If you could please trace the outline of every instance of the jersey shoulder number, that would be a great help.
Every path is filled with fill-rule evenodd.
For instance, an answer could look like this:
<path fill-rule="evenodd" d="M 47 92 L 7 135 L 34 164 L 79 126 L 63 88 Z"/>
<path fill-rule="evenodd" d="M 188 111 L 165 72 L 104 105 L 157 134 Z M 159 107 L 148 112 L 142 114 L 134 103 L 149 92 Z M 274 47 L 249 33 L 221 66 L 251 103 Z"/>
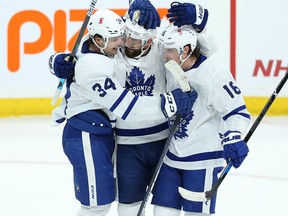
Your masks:
<path fill-rule="evenodd" d="M 103 84 L 99 83 L 98 82 L 93 85 L 92 87 L 93 91 L 95 91 L 99 92 L 99 96 L 102 97 L 103 97 L 107 94 L 107 90 L 111 89 L 116 90 L 116 86 L 112 79 L 108 77 L 109 78 L 106 78 Z"/>

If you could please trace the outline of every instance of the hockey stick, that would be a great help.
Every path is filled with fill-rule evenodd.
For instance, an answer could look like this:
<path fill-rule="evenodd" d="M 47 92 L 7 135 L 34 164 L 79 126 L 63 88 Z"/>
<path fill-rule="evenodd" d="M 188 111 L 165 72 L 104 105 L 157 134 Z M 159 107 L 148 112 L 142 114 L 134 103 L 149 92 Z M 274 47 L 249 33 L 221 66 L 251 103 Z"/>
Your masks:
<path fill-rule="evenodd" d="M 181 187 L 177 188 L 182 197 L 186 199 L 191 201 L 206 202 L 210 200 L 217 190 L 223 181 L 230 170 L 232 166 L 232 162 L 229 162 L 221 174 L 219 178 L 211 190 L 204 192 L 195 192 L 187 190 Z M 285 75 L 280 82 L 272 94 L 264 107 L 246 135 L 244 139 L 245 142 L 249 142 L 248 141 L 258 126 L 268 110 L 278 95 L 288 78 L 288 70 L 287 70 Z"/>
<path fill-rule="evenodd" d="M 177 114 L 175 119 L 170 132 L 164 146 L 163 150 L 156 167 L 153 175 L 151 179 L 144 198 L 141 203 L 140 207 L 138 211 L 137 216 L 141 216 L 146 206 L 148 200 L 150 196 L 155 183 L 157 177 L 160 171 L 164 158 L 165 157 L 167 153 L 172 139 L 179 123 L 181 119 L 181 115 Z M 174 77 L 177 81 L 180 86 L 181 89 L 186 92 L 191 90 L 190 85 L 184 74 L 184 72 L 180 66 L 179 66 L 175 61 L 171 60 L 165 64 L 166 69 L 167 69 L 172 73 Z"/>
<path fill-rule="evenodd" d="M 94 10 L 97 0 L 92 0 L 87 12 L 86 16 L 81 27 L 80 31 L 78 35 L 75 43 L 71 53 L 69 57 L 68 61 L 73 61 L 74 58 L 78 49 L 78 47 L 80 43 L 86 28 L 92 14 Z M 65 79 L 63 78 L 61 78 L 58 85 L 53 98 L 52 99 L 51 104 L 54 105 L 55 105 L 59 97 L 63 87 L 65 83 Z"/>

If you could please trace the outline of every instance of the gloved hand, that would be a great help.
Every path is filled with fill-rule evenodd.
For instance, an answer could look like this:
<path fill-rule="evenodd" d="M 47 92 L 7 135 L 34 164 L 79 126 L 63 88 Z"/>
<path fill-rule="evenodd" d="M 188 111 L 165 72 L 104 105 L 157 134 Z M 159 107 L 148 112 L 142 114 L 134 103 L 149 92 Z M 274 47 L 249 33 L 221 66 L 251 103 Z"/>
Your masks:
<path fill-rule="evenodd" d="M 138 24 L 142 26 L 146 29 L 156 29 L 156 27 L 159 27 L 161 22 L 159 14 L 155 7 L 153 6 L 149 0 L 135 0 L 130 6 L 128 12 L 130 19 L 133 20 L 133 17 L 136 11 L 140 10 L 140 14 L 138 22 Z"/>
<path fill-rule="evenodd" d="M 168 12 L 167 17 L 171 19 L 168 20 L 171 22 L 176 26 L 179 27 L 183 25 L 191 25 L 198 31 L 200 31 L 204 29 L 206 25 L 208 18 L 208 10 L 199 5 L 195 5 L 190 3 L 186 3 L 173 2 L 171 5 L 170 9 L 168 9 Z"/>
<path fill-rule="evenodd" d="M 72 61 L 68 61 L 70 54 L 71 53 L 56 53 L 53 55 L 49 58 L 49 68 L 51 73 L 59 78 L 70 79 L 74 77 L 74 71 L 76 59 L 75 59 Z"/>
<path fill-rule="evenodd" d="M 231 161 L 234 168 L 238 168 L 242 163 L 246 157 L 249 151 L 249 149 L 246 143 L 242 138 L 242 134 L 240 132 L 236 131 L 231 131 L 229 130 L 223 134 L 219 134 L 221 139 L 222 139 L 221 143 L 222 143 L 224 150 L 224 157 L 227 163 Z"/>
<path fill-rule="evenodd" d="M 188 92 L 184 92 L 179 88 L 165 94 L 161 94 L 161 108 L 163 113 L 166 118 L 169 118 L 174 115 L 177 114 L 187 115 L 191 112 L 193 105 L 196 100 L 198 96 L 197 92 L 195 90 Z"/>

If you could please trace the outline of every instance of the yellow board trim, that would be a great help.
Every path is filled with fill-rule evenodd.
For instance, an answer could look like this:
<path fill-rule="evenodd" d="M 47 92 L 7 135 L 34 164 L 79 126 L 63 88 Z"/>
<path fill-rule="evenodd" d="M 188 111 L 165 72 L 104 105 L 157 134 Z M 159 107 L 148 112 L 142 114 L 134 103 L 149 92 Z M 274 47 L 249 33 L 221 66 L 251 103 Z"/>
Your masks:
<path fill-rule="evenodd" d="M 251 115 L 258 116 L 268 101 L 270 99 L 267 97 L 244 97 L 244 98 L 247 108 Z M 288 98 L 286 97 L 277 97 L 272 104 L 267 112 L 267 114 L 265 115 L 273 116 L 288 115 Z"/>
<path fill-rule="evenodd" d="M 59 105 L 61 100 L 59 99 L 57 105 L 53 106 L 50 104 L 52 99 L 50 98 L 0 98 L 0 117 L 22 116 L 41 115 L 50 115 L 52 110 L 57 106 Z"/>
<path fill-rule="evenodd" d="M 50 115 L 53 108 L 56 108 L 50 104 L 52 98 L 6 98 L 0 98 L 0 117 L 20 116 L 27 115 L 27 116 L 34 115 Z M 288 97 L 277 97 L 271 106 L 266 115 L 273 116 L 288 115 Z M 267 97 L 244 97 L 247 107 L 251 115 L 257 116 L 261 111 L 267 102 L 269 98 Z M 59 98 L 57 106 L 61 101 Z"/>

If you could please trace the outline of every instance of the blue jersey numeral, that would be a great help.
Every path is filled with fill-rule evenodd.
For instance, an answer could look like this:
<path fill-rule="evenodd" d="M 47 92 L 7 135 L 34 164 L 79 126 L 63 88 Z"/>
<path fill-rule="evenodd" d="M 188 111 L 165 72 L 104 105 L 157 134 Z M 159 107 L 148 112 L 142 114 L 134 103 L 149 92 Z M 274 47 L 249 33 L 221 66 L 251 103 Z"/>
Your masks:
<path fill-rule="evenodd" d="M 116 88 L 115 84 L 110 78 L 106 78 L 105 82 L 104 83 L 104 88 L 100 85 L 102 84 L 96 83 L 92 86 L 92 88 L 94 91 L 98 91 L 99 92 L 99 96 L 102 97 L 103 97 L 107 94 L 106 90 L 110 89 L 111 87 L 114 91 Z"/>
<path fill-rule="evenodd" d="M 234 84 L 232 81 L 230 81 L 228 86 L 226 85 L 223 86 L 223 87 L 232 99 L 233 97 L 234 99 L 234 93 L 238 95 L 241 94 L 241 90 L 235 85 Z"/>

